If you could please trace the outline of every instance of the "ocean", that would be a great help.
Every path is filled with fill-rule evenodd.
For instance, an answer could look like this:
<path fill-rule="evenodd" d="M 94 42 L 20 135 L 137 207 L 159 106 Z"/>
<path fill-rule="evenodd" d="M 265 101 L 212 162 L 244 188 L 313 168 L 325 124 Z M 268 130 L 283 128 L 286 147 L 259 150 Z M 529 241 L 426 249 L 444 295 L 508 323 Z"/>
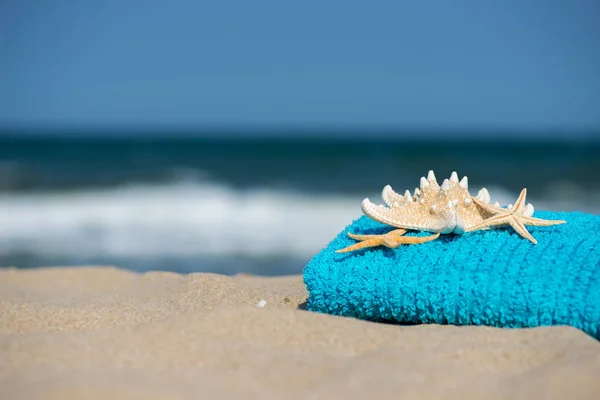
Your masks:
<path fill-rule="evenodd" d="M 310 258 L 324 247 L 343 228 L 362 215 L 360 204 L 365 197 L 381 203 L 381 189 L 388 183 L 399 192 L 417 187 L 421 178 L 432 168 L 440 181 L 456 170 L 461 177 L 467 174 L 472 194 L 484 186 L 489 189 L 493 200 L 505 205 L 513 203 L 522 187 L 528 187 L 528 200 L 538 209 L 578 211 L 600 213 L 600 141 L 436 140 L 349 139 L 309 137 L 302 139 L 246 138 L 228 139 L 187 137 L 171 138 L 159 137 L 93 138 L 0 136 L 0 266 L 27 268 L 43 266 L 111 265 L 136 271 L 161 270 L 179 272 L 248 273 L 260 275 L 299 274 Z"/>

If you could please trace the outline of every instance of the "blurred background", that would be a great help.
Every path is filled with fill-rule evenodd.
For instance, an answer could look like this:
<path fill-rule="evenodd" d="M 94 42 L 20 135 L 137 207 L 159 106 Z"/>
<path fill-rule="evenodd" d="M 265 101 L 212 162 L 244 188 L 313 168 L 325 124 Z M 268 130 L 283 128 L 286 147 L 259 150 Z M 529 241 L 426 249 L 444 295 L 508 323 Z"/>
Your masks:
<path fill-rule="evenodd" d="M 600 4 L 596 0 L 375 2 L 353 1 L 173 1 L 109 0 L 101 2 L 46 0 L 0 0 L 0 266 L 111 265 L 141 271 L 160 269 L 181 272 L 250 273 L 264 275 L 301 273 L 303 266 L 343 228 L 362 215 L 359 202 L 366 196 L 379 203 L 381 190 L 388 183 L 400 192 L 414 189 L 431 168 L 441 180 L 454 171 L 469 178 L 472 193 L 484 185 L 502 205 L 511 204 L 524 186 L 535 208 L 600 213 Z"/>

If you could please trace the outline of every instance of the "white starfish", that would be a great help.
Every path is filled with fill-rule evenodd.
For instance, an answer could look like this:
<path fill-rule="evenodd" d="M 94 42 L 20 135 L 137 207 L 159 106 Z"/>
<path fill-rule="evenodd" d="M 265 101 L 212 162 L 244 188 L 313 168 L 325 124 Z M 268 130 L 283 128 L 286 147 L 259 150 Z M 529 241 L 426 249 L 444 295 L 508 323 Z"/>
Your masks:
<path fill-rule="evenodd" d="M 363 248 L 383 245 L 387 247 L 394 248 L 402 244 L 419 244 L 436 239 L 441 234 L 455 234 L 510 225 L 522 236 L 537 245 L 537 241 L 526 230 L 525 225 L 546 226 L 566 223 L 562 220 L 545 220 L 532 217 L 535 208 L 530 204 L 525 205 L 526 189 L 522 191 L 514 206 L 503 208 L 497 203 L 491 206 L 491 198 L 487 189 L 483 188 L 473 198 L 468 191 L 468 179 L 465 175 L 459 182 L 457 173 L 453 171 L 449 179 L 445 179 L 440 187 L 433 171 L 429 171 L 427 178 L 421 177 L 420 188 L 416 188 L 413 195 L 407 190 L 403 196 L 398 194 L 388 185 L 382 190 L 382 196 L 386 206 L 372 204 L 368 198 L 362 201 L 362 211 L 372 219 L 399 229 L 380 235 L 357 235 L 349 233 L 350 237 L 360 241 L 359 243 L 337 251 L 342 252 L 354 251 Z M 403 236 L 409 230 L 428 231 L 436 234 L 425 237 Z"/>

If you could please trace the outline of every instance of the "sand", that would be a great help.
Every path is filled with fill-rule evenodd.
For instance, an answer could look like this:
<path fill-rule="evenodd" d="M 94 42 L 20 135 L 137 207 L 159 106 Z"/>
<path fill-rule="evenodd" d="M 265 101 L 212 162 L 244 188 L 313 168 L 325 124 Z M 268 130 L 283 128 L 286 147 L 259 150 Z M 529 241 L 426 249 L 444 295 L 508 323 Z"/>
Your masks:
<path fill-rule="evenodd" d="M 219 399 L 223 398 L 266 399 L 336 399 L 391 398 L 424 399 L 446 398 L 517 399 L 600 399 L 600 343 L 577 329 L 566 327 L 507 329 L 429 325 L 401 326 L 312 313 L 303 309 L 307 294 L 301 276 L 268 278 L 247 276 L 228 277 L 212 274 L 181 275 L 161 272 L 137 274 L 114 268 L 84 267 L 26 270 L 0 269 L 0 399 Z M 261 300 L 267 300 L 263 308 L 256 306 Z"/>

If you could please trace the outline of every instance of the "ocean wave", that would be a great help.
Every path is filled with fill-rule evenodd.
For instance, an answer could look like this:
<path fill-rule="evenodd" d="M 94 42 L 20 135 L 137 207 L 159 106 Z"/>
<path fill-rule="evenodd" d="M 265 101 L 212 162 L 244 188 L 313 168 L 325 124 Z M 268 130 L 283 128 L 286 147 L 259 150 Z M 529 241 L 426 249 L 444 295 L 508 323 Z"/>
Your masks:
<path fill-rule="evenodd" d="M 240 191 L 216 184 L 189 184 L 183 183 L 158 186 L 131 186 L 118 189 L 48 194 L 6 195 L 0 198 L 0 254 L 8 252 L 31 252 L 50 255 L 65 254 L 79 254 L 104 256 L 129 257 L 220 255 L 277 256 L 289 254 L 305 256 L 319 250 L 341 229 L 360 213 L 360 199 L 333 196 L 316 198 L 296 194 L 263 190 Z"/>
<path fill-rule="evenodd" d="M 57 193 L 6 194 L 0 197 L 0 257 L 18 253 L 36 254 L 41 257 L 76 256 L 88 259 L 127 258 L 232 256 L 253 257 L 298 257 L 306 259 L 320 250 L 341 230 L 355 219 L 361 216 L 360 203 L 363 197 L 369 197 L 376 202 L 380 202 L 380 192 L 358 197 L 349 195 L 312 195 L 264 189 L 243 191 L 215 183 L 182 182 L 177 184 L 157 185 L 136 185 L 113 189 Z M 600 196 L 596 195 L 575 202 L 570 198 L 570 208 L 561 203 L 542 198 L 530 199 L 537 209 L 581 209 L 595 212 Z M 504 205 L 515 201 L 516 194 L 498 187 L 489 187 L 493 199 Z M 572 188 L 562 189 L 571 194 Z"/>

